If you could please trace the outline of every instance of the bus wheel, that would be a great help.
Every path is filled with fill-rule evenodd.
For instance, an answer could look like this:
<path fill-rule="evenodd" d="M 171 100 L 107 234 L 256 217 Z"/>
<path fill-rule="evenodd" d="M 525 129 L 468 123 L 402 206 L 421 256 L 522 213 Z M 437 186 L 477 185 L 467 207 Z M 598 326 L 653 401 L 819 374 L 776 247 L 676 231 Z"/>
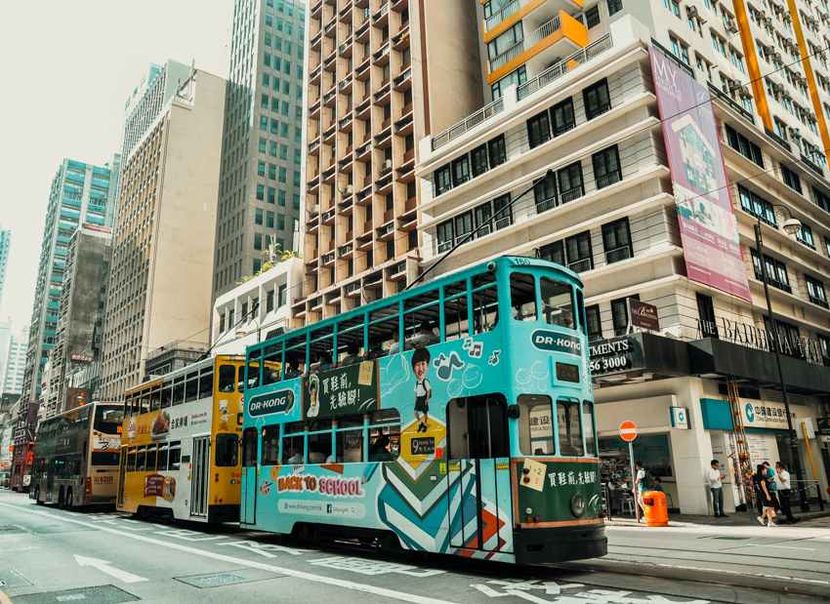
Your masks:
<path fill-rule="evenodd" d="M 73 505 L 73 492 L 71 488 L 69 488 L 65 494 L 64 505 L 67 508 L 71 508 Z"/>

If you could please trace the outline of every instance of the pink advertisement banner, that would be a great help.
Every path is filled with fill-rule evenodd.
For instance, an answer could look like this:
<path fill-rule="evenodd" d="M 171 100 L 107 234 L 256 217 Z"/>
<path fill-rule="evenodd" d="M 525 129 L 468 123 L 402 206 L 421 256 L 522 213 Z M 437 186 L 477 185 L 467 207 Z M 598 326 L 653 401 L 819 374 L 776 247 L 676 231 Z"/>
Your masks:
<path fill-rule="evenodd" d="M 673 186 L 688 278 L 750 301 L 750 293 L 738 238 L 737 221 L 733 213 L 729 188 L 721 152 L 717 126 L 711 104 L 709 92 L 671 58 L 653 46 L 650 50 L 652 71 Z"/>

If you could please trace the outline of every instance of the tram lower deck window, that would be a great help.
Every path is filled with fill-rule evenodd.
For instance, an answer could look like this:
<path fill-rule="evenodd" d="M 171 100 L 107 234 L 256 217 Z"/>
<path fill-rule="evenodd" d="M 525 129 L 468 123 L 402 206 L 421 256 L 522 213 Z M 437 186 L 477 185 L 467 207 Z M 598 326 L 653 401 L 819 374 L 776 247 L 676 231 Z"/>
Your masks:
<path fill-rule="evenodd" d="M 520 395 L 518 401 L 520 410 L 519 425 L 519 442 L 521 452 L 526 455 L 554 455 L 555 449 L 553 427 L 553 417 L 552 400 L 549 396 L 541 395 Z"/>
<path fill-rule="evenodd" d="M 584 455 L 584 450 L 581 431 L 581 417 L 579 401 L 573 400 L 558 400 L 557 405 L 558 433 L 560 454 L 564 456 L 580 456 Z"/>

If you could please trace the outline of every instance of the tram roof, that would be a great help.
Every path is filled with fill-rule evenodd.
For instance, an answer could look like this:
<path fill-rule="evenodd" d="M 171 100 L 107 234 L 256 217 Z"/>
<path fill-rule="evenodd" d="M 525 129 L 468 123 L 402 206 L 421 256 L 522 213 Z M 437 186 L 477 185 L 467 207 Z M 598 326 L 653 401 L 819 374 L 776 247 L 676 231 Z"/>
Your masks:
<path fill-rule="evenodd" d="M 395 294 L 398 299 L 405 300 L 436 288 L 448 283 L 452 283 L 469 274 L 479 274 L 486 271 L 489 264 L 494 264 L 503 269 L 507 267 L 516 268 L 536 267 L 550 269 L 560 273 L 580 287 L 584 286 L 582 280 L 577 273 L 562 265 L 541 258 L 511 255 L 502 255 L 486 261 L 454 270 L 406 291 Z M 385 307 L 389 305 L 388 298 L 383 298 L 340 314 L 305 326 L 288 331 L 256 344 L 251 345 L 246 348 L 246 355 L 253 351 L 264 349 L 275 339 L 283 338 L 310 330 L 315 330 Z"/>
<path fill-rule="evenodd" d="M 243 355 L 216 355 L 197 361 L 186 366 L 169 372 L 160 376 L 154 377 L 141 383 L 131 387 L 125 390 L 125 395 L 133 394 L 135 392 L 145 390 L 177 377 L 200 370 L 205 367 L 211 366 L 218 360 L 227 360 L 239 362 L 244 362 L 245 358 Z"/>

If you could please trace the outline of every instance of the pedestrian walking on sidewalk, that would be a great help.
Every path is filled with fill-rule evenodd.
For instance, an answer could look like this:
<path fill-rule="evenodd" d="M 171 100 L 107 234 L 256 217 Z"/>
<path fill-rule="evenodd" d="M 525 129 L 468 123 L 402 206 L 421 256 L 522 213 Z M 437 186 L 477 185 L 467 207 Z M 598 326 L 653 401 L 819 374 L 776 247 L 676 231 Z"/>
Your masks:
<path fill-rule="evenodd" d="M 792 514 L 790 499 L 791 489 L 791 483 L 790 474 L 786 467 L 781 461 L 777 461 L 775 465 L 775 479 L 777 487 L 778 497 L 782 512 L 789 523 L 794 523 L 798 521 Z"/>
<path fill-rule="evenodd" d="M 776 515 L 774 502 L 770 494 L 768 473 L 767 468 L 764 464 L 758 464 L 753 479 L 762 507 L 762 514 L 756 518 L 759 524 L 771 527 L 777 526 L 774 521 Z"/>
<path fill-rule="evenodd" d="M 777 489 L 776 474 L 770 463 L 767 460 L 763 462 L 767 473 L 767 484 L 776 514 L 781 510 L 781 506 L 778 497 Z"/>
<path fill-rule="evenodd" d="M 714 516 L 720 518 L 728 517 L 723 511 L 723 493 L 722 482 L 725 476 L 720 468 L 718 460 L 714 459 L 710 461 L 710 467 L 707 471 L 706 480 L 712 496 L 712 501 Z"/>
<path fill-rule="evenodd" d="M 634 490 L 635 500 L 641 511 L 639 521 L 643 516 L 645 511 L 644 508 L 644 504 L 643 495 L 646 489 L 646 472 L 641 461 L 635 461 L 635 469 Z"/>

